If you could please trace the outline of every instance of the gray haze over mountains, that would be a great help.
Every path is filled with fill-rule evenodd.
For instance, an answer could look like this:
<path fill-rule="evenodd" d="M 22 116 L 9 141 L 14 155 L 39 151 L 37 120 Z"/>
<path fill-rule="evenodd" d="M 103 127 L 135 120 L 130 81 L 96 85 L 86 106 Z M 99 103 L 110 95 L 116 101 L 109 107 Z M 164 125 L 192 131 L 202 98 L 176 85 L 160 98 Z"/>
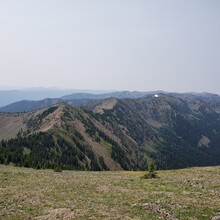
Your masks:
<path fill-rule="evenodd" d="M 44 1 L 8 0 L 0 2 L 0 148 L 0 164 L 13 164 L 19 166 L 37 168 L 87 170 L 146 170 L 148 162 L 154 161 L 159 169 L 170 169 L 194 166 L 203 166 L 220 165 L 220 39 L 220 1 L 216 0 L 166 0 L 119 0 L 86 0 L 82 1 L 72 0 L 50 0 Z"/>
<path fill-rule="evenodd" d="M 48 87 L 73 88 L 81 89 L 92 88 L 100 90 L 150 91 L 159 90 L 181 92 L 187 92 L 191 91 L 200 92 L 220 93 L 219 83 L 220 79 L 220 64 L 219 60 L 220 54 L 220 0 L 184 0 L 180 1 L 172 0 L 138 0 L 113 0 L 109 1 L 95 0 L 87 0 L 83 1 L 71 0 L 62 1 L 58 0 L 37 1 L 15 0 L 0 1 L 0 74 L 1 78 L 0 86 L 23 87 L 35 87 L 39 86 Z"/>

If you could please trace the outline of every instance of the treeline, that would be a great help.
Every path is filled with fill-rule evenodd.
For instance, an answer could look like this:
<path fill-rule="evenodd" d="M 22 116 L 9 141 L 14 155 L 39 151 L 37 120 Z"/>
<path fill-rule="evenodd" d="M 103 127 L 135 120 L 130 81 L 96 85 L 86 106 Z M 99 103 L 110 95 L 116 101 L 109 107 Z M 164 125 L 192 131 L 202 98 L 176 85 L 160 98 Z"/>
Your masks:
<path fill-rule="evenodd" d="M 0 163 L 6 165 L 11 163 L 17 166 L 29 167 L 39 169 L 53 169 L 58 167 L 65 170 L 94 170 L 98 171 L 103 170 L 107 170 L 108 168 L 105 163 L 103 157 L 97 157 L 92 150 L 91 147 L 83 143 L 84 139 L 82 135 L 77 131 L 75 131 L 72 137 L 72 142 L 68 141 L 63 137 L 59 135 L 55 136 L 49 133 L 45 132 L 41 132 L 33 134 L 26 136 L 24 136 L 19 133 L 16 138 L 8 140 L 7 141 L 3 140 L 0 143 Z"/>
<path fill-rule="evenodd" d="M 70 169 L 83 170 L 87 168 L 81 163 L 78 161 L 82 161 L 85 159 L 85 155 L 78 151 L 76 147 L 67 142 L 64 138 L 58 137 L 56 144 L 54 137 L 49 133 L 38 132 L 40 133 L 29 135 L 24 137 L 20 136 L 17 138 L 6 141 L 2 140 L 0 143 L 0 163 L 5 164 L 13 163 L 18 166 L 30 167 L 38 169 L 45 168 L 53 169 L 59 166 L 59 168 L 72 170 Z"/>

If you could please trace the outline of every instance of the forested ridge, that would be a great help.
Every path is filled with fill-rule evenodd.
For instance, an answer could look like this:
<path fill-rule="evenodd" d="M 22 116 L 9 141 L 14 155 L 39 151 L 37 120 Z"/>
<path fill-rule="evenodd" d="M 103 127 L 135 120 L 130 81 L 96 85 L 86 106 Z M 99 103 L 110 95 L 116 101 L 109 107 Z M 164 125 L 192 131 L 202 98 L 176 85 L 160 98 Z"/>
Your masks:
<path fill-rule="evenodd" d="M 120 100 L 111 98 L 106 100 L 92 101 L 86 104 L 83 108 L 75 107 L 65 103 L 61 103 L 48 108 L 29 113 L 13 114 L 9 115 L 5 113 L 1 113 L 0 117 L 4 122 L 1 129 L 8 129 L 8 123 L 13 120 L 14 126 L 20 127 L 19 132 L 10 138 L 1 137 L 0 148 L 0 163 L 4 164 L 8 164 L 12 163 L 18 166 L 32 167 L 37 169 L 44 168 L 54 168 L 59 167 L 63 169 L 86 170 L 114 170 L 118 169 L 133 170 L 145 170 L 148 162 L 153 160 L 157 165 L 158 169 L 166 169 L 196 166 L 220 165 L 220 115 L 218 111 L 218 102 L 212 103 L 209 98 L 208 100 L 196 97 L 185 97 L 161 94 L 159 97 L 150 97 L 135 99 L 124 99 Z"/>

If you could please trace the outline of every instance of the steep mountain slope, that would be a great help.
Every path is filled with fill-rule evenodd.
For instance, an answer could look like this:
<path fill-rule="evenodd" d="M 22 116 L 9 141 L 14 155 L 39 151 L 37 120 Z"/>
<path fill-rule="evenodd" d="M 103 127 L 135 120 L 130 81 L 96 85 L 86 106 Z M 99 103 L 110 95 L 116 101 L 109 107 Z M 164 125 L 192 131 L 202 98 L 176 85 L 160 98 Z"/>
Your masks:
<path fill-rule="evenodd" d="M 4 113 L 0 113 L 0 140 L 4 139 L 8 139 L 16 137 L 16 136 L 19 131 L 25 127 L 24 122 L 26 116 L 20 114 Z"/>
<path fill-rule="evenodd" d="M 132 170 L 141 169 L 146 169 L 147 161 L 154 160 L 157 164 L 158 168 L 164 169 L 185 167 L 192 166 L 215 165 L 220 164 L 220 114 L 208 103 L 198 98 L 181 98 L 170 95 L 158 94 L 158 95 L 145 98 L 135 99 L 127 99 L 121 100 L 114 98 L 93 101 L 84 105 L 84 108 L 74 107 L 68 104 L 61 103 L 49 108 L 30 113 L 16 114 L 1 113 L 1 131 L 5 131 L 0 136 L 1 139 L 9 139 L 1 142 L 0 147 L 0 163 L 7 163 L 12 162 L 18 165 L 37 167 L 45 167 L 52 168 L 58 165 L 65 169 L 85 169 L 89 170 L 122 169 Z"/>
<path fill-rule="evenodd" d="M 117 105 L 111 110 L 105 110 L 101 117 L 113 126 L 116 125 L 116 132 L 118 132 L 120 137 L 123 132 L 136 143 L 134 148 L 139 147 L 145 156 L 155 159 L 160 168 L 186 167 L 189 166 L 213 164 L 218 164 L 220 161 L 219 157 L 220 153 L 220 114 L 207 103 L 199 99 L 195 98 L 192 100 L 178 98 L 173 96 L 160 94 L 159 97 L 146 98 L 135 100 L 124 100 L 118 101 Z M 97 103 L 95 103 L 93 111 L 98 108 Z M 91 104 L 88 109 L 92 109 Z M 142 161 L 141 157 L 138 161 Z"/>
<path fill-rule="evenodd" d="M 66 104 L 60 104 L 49 108 L 40 110 L 33 113 L 22 114 L 14 116 L 11 113 L 9 121 L 15 116 L 19 122 L 13 126 L 20 128 L 20 130 L 16 137 L 12 133 L 13 140 L 6 136 L 0 137 L 3 139 L 9 138 L 1 142 L 0 162 L 11 162 L 26 166 L 51 168 L 59 165 L 66 169 L 90 169 L 94 170 L 109 169 L 121 169 L 121 166 L 111 158 L 110 152 L 99 142 L 95 140 L 96 136 L 91 127 L 98 123 L 90 114 L 78 108 L 73 107 Z M 111 142 L 114 142 L 113 138 L 118 139 L 108 131 L 112 137 Z M 102 142 L 108 147 L 111 145 L 104 141 Z"/>

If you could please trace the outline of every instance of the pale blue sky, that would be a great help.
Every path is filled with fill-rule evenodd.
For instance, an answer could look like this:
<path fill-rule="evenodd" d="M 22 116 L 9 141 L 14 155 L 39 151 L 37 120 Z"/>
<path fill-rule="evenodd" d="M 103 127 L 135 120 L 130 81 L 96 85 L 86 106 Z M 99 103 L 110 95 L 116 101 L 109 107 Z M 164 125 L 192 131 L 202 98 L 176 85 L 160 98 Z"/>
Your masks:
<path fill-rule="evenodd" d="M 29 87 L 39 87 L 37 86 L 84 89 L 129 90 L 147 91 L 160 89 L 168 91 L 185 92 L 193 91 L 198 92 L 206 91 L 220 93 L 220 1 L 216 0 L 85 0 L 0 0 L 0 86 Z"/>

